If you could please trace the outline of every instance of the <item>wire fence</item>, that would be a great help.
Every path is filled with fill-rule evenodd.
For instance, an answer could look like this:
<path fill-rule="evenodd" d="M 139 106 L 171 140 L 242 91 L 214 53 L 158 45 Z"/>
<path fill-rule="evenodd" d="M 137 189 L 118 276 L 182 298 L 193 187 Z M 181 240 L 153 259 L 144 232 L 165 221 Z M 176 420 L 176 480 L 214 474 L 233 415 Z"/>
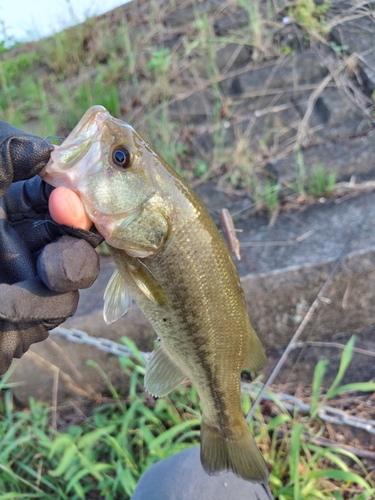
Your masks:
<path fill-rule="evenodd" d="M 108 339 L 92 337 L 85 332 L 77 329 L 69 329 L 58 327 L 50 331 L 51 334 L 60 336 L 69 341 L 79 344 L 86 344 L 94 347 L 102 351 L 118 356 L 132 356 L 133 353 L 131 349 L 123 345 Z M 278 400 L 282 402 L 284 407 L 289 411 L 301 414 L 309 414 L 311 411 L 311 407 L 300 399 L 292 395 L 281 393 L 274 393 L 269 390 L 263 391 L 263 389 L 256 385 L 247 383 L 242 383 L 242 390 L 245 392 L 251 392 L 257 394 L 257 401 L 270 401 L 274 402 Z M 354 428 L 363 430 L 371 434 L 375 434 L 375 420 L 369 420 L 353 416 L 348 414 L 343 410 L 326 406 L 321 406 L 317 414 L 320 419 L 333 424 L 350 426 Z M 142 358 L 146 363 L 151 356 L 151 352 L 139 352 Z"/>

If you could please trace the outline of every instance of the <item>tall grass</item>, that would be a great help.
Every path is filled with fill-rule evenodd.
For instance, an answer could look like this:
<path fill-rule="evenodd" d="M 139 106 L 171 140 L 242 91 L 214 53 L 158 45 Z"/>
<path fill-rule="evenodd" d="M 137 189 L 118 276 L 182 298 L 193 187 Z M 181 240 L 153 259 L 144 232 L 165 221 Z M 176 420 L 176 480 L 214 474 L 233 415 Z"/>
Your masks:
<path fill-rule="evenodd" d="M 87 414 L 80 421 L 62 430 L 52 428 L 49 406 L 30 399 L 29 407 L 21 410 L 14 407 L 10 388 L 4 377 L 1 383 L 0 416 L 0 484 L 1 498 L 38 498 L 83 499 L 95 494 L 108 499 L 129 499 L 142 473 L 154 463 L 198 443 L 201 408 L 195 387 L 181 387 L 168 397 L 155 400 L 143 391 L 142 385 L 145 368 L 141 357 L 134 344 L 127 340 L 126 344 L 133 349 L 134 359 L 121 358 L 120 363 L 130 379 L 129 394 L 119 395 L 104 374 L 111 396 L 98 405 L 94 401 L 89 404 L 81 402 L 81 415 Z M 286 409 L 274 394 L 271 414 L 269 403 L 264 416 L 258 407 L 252 426 L 257 442 L 270 468 L 270 485 L 277 500 L 339 499 L 346 498 L 361 500 L 374 498 L 375 490 L 373 481 L 362 463 L 354 454 L 334 443 L 329 447 L 319 446 L 314 438 L 325 434 L 325 426 L 318 416 L 318 410 L 331 399 L 349 391 L 374 391 L 375 383 L 340 385 L 344 375 L 350 364 L 354 343 L 353 337 L 344 351 L 337 375 L 329 390 L 324 393 L 321 387 L 325 365 L 318 363 L 314 378 L 310 414 L 301 415 Z M 242 405 L 244 413 L 249 412 L 252 396 L 246 389 L 243 395 Z"/>
<path fill-rule="evenodd" d="M 181 388 L 170 398 L 155 401 L 140 389 L 140 380 L 144 373 L 144 368 L 125 358 L 122 362 L 125 371 L 129 372 L 131 383 L 129 394 L 123 398 L 112 389 L 112 399 L 97 408 L 93 403 L 93 410 L 81 425 L 72 425 L 64 432 L 52 430 L 49 424 L 50 408 L 31 399 L 28 410 L 21 411 L 14 408 L 10 391 L 3 378 L 2 385 L 0 415 L 0 490 L 4 498 L 39 498 L 84 499 L 90 493 L 100 494 L 107 499 L 130 498 L 139 477 L 151 464 L 197 443 L 199 434 L 199 405 L 194 388 Z"/>

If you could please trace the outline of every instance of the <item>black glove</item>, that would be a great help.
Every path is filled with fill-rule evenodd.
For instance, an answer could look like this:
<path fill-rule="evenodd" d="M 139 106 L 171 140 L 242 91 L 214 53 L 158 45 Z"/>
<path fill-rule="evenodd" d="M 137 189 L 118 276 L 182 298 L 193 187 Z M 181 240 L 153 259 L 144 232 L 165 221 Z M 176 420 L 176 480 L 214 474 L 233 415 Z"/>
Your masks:
<path fill-rule="evenodd" d="M 48 198 L 53 188 L 49 186 L 36 175 L 48 162 L 53 146 L 43 139 L 21 132 L 8 124 L 0 121 L 0 375 L 6 371 L 14 357 L 21 357 L 33 343 L 44 340 L 48 335 L 48 331 L 61 323 L 75 312 L 78 302 L 78 289 L 89 287 L 95 280 L 99 271 L 99 260 L 94 248 L 104 239 L 96 233 L 62 226 L 52 221 L 48 211 Z"/>

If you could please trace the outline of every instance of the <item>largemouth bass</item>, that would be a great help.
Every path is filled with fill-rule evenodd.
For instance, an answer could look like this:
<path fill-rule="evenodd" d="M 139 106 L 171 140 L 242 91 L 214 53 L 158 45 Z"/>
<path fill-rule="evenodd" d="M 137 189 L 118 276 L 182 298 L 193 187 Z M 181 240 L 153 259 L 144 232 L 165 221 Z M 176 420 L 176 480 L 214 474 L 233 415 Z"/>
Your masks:
<path fill-rule="evenodd" d="M 42 175 L 45 181 L 55 186 L 65 186 L 76 192 L 97 229 L 104 237 L 117 267 L 105 290 L 104 318 L 109 323 L 125 314 L 133 297 L 156 331 L 159 341 L 146 368 L 145 389 L 159 398 L 166 395 L 188 378 L 195 384 L 202 403 L 203 414 L 201 429 L 201 462 L 208 475 L 229 471 L 244 479 L 255 482 L 266 482 L 268 474 L 267 467 L 242 414 L 240 398 L 240 376 L 243 369 L 259 372 L 267 364 L 264 350 L 249 321 L 243 293 L 233 260 L 213 221 L 202 203 L 186 183 L 151 147 L 131 126 L 113 117 L 100 105 L 89 109 L 61 146 L 56 146 Z"/>

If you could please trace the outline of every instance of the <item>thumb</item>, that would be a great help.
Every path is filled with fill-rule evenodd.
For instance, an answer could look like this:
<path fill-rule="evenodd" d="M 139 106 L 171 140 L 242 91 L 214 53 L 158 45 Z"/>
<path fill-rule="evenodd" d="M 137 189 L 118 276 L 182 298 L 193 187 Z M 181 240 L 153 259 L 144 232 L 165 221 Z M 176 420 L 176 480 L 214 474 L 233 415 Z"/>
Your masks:
<path fill-rule="evenodd" d="M 52 218 L 56 223 L 86 230 L 88 230 L 93 226 L 92 222 L 89 218 L 80 199 L 76 193 L 66 187 L 60 186 L 55 189 L 51 194 L 49 200 L 49 210 Z"/>

